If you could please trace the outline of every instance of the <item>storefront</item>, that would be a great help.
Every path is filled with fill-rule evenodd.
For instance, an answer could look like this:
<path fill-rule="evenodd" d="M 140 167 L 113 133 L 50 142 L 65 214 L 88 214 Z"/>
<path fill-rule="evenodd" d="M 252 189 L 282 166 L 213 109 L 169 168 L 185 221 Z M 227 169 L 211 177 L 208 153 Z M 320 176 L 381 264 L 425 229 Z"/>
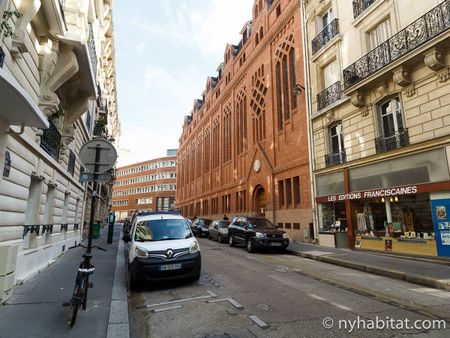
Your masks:
<path fill-rule="evenodd" d="M 450 192 L 449 167 L 446 147 L 352 168 L 316 177 L 318 194 L 316 198 L 319 224 L 319 240 L 322 245 L 340 247 L 345 247 L 433 256 L 450 256 L 450 213 Z"/>

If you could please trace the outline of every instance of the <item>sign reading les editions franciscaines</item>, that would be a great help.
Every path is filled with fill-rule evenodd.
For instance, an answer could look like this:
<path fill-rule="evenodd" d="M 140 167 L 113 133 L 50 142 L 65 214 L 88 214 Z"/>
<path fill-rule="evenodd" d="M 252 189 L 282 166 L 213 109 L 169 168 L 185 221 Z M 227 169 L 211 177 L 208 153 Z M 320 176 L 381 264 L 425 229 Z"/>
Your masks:
<path fill-rule="evenodd" d="M 400 195 L 412 194 L 416 194 L 418 190 L 416 185 L 408 186 L 396 188 L 390 188 L 373 190 L 361 192 L 355 192 L 343 194 L 327 196 L 327 201 L 329 202 L 340 201 L 361 199 L 374 198 L 386 197 Z"/>

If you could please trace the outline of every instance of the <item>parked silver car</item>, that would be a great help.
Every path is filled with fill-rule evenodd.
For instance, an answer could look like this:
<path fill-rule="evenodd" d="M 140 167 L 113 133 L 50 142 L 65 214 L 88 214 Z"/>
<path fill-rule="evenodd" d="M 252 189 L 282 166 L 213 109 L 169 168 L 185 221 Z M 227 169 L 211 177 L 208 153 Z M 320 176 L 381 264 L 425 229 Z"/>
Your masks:
<path fill-rule="evenodd" d="M 211 224 L 209 228 L 209 233 L 208 238 L 211 240 L 217 240 L 219 243 L 228 241 L 228 226 L 231 222 L 227 220 L 214 220 Z"/>

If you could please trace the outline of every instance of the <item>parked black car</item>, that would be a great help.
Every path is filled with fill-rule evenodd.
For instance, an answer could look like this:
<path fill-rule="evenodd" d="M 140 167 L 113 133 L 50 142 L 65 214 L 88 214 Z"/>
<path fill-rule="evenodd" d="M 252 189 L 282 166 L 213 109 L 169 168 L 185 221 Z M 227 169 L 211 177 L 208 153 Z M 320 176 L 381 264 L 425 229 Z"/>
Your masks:
<path fill-rule="evenodd" d="M 209 233 L 209 227 L 212 221 L 211 219 L 199 218 L 198 218 L 193 222 L 192 229 L 194 233 L 197 237 L 208 237 Z"/>
<path fill-rule="evenodd" d="M 230 246 L 233 246 L 237 244 L 244 244 L 248 252 L 253 252 L 258 249 L 269 248 L 276 249 L 280 251 L 285 251 L 285 250 L 289 244 L 289 239 L 286 233 L 282 230 L 278 230 L 274 224 L 268 220 L 262 217 L 239 216 L 234 218 L 228 229 L 228 241 Z"/>
<path fill-rule="evenodd" d="M 211 241 L 213 239 L 218 241 L 220 243 L 229 241 L 228 240 L 228 227 L 230 223 L 230 221 L 226 220 L 214 220 L 211 224 L 209 228 L 209 233 L 208 237 Z"/>

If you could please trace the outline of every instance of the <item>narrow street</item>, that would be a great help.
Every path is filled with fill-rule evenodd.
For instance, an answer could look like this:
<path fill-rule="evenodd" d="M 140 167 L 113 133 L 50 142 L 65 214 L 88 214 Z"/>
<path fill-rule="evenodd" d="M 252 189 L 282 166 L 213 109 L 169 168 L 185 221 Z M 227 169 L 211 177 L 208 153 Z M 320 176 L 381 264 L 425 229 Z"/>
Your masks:
<path fill-rule="evenodd" d="M 182 282 L 158 285 L 151 288 L 145 287 L 132 291 L 129 304 L 131 335 L 135 337 L 343 337 L 347 336 L 390 337 L 449 337 L 450 292 L 426 288 L 403 282 L 293 256 L 274 253 L 264 253 L 248 254 L 242 247 L 232 248 L 225 244 L 200 239 L 202 254 L 202 278 L 196 283 Z M 406 329 L 416 321 L 425 321 L 423 326 L 428 327 L 434 320 L 447 319 L 447 329 Z M 386 329 L 387 321 L 395 322 L 394 329 Z M 384 325 L 383 330 L 371 328 L 371 320 L 380 327 Z"/>

